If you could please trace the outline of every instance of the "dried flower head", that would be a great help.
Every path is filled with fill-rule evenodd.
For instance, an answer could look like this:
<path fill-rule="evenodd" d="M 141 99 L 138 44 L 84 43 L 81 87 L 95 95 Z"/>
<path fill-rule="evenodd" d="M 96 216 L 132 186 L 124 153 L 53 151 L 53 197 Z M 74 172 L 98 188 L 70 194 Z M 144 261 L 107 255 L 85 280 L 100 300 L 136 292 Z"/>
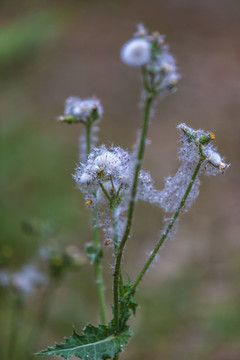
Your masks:
<path fill-rule="evenodd" d="M 77 97 L 70 97 L 66 100 L 65 107 L 64 116 L 60 116 L 57 120 L 70 123 L 75 122 L 80 122 L 84 123 L 84 124 L 88 122 L 92 123 L 92 122 L 101 118 L 103 113 L 103 109 L 101 104 L 99 100 L 98 99 L 94 97 L 85 99 L 81 99 Z"/>
<path fill-rule="evenodd" d="M 93 193 L 97 194 L 97 200 L 100 204 L 106 197 L 102 189 L 102 185 L 111 197 L 111 192 L 116 192 L 120 196 L 125 188 L 127 187 L 131 180 L 132 169 L 131 165 L 131 161 L 129 153 L 118 147 L 111 147 L 108 149 L 103 145 L 94 149 L 90 154 L 86 163 L 81 163 L 73 177 L 76 181 L 79 188 L 87 196 L 86 200 L 88 205 L 91 205 L 90 201 Z"/>
<path fill-rule="evenodd" d="M 179 151 L 179 160 L 181 161 L 181 165 L 176 174 L 167 178 L 165 182 L 165 187 L 159 194 L 159 205 L 167 212 L 172 213 L 176 211 L 185 192 L 197 165 L 201 157 L 202 161 L 201 168 L 195 180 L 191 190 L 186 200 L 184 207 L 185 212 L 189 208 L 198 195 L 200 182 L 199 177 L 201 173 L 208 175 L 216 175 L 226 170 L 229 166 L 223 160 L 211 142 L 215 139 L 215 135 L 211 132 L 206 132 L 202 130 L 195 130 L 183 124 L 179 124 L 178 128 L 181 132 L 181 141 L 182 145 Z"/>
<path fill-rule="evenodd" d="M 121 52 L 121 58 L 123 62 L 127 65 L 131 66 L 138 67 L 145 65 L 150 61 L 151 57 L 151 46 L 149 42 L 146 39 L 142 38 L 136 39 L 136 38 L 129 41 L 122 47 Z"/>
<path fill-rule="evenodd" d="M 131 155 L 126 151 L 119 147 L 113 147 L 107 148 L 103 145 L 94 149 L 90 154 L 86 163 L 81 163 L 73 176 L 79 188 L 86 196 L 85 204 L 89 207 L 97 203 L 106 205 L 108 202 L 108 198 L 105 193 L 112 199 L 117 194 L 119 201 L 122 203 L 129 194 L 128 189 L 131 187 L 134 165 L 135 163 Z M 144 171 L 140 171 L 138 185 L 137 199 L 154 203 L 155 192 L 153 182 L 149 173 Z"/>
<path fill-rule="evenodd" d="M 121 49 L 121 59 L 126 65 L 139 67 L 143 66 L 145 70 L 144 73 L 144 80 L 145 86 L 149 91 L 150 87 L 156 93 L 163 93 L 171 91 L 175 89 L 181 75 L 178 74 L 174 57 L 170 53 L 168 47 L 165 43 L 165 37 L 157 32 L 155 32 L 151 35 L 149 35 L 145 27 L 141 24 L 140 24 L 137 31 L 134 35 L 133 39 L 129 40 Z"/>

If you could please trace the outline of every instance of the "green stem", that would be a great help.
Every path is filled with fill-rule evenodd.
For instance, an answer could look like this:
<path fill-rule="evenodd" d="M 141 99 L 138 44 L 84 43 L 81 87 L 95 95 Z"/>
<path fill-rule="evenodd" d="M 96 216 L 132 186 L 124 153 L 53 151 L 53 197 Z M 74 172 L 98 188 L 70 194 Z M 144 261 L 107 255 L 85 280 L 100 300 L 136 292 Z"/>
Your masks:
<path fill-rule="evenodd" d="M 92 125 L 90 121 L 87 121 L 85 127 L 86 125 L 86 144 L 87 150 L 86 148 L 87 154 L 87 158 L 89 154 L 90 154 L 91 150 L 91 125 Z"/>
<path fill-rule="evenodd" d="M 106 304 L 104 290 L 103 275 L 101 258 L 97 258 L 95 262 L 95 273 L 97 289 L 99 301 L 100 311 L 100 315 L 102 324 L 106 325 L 107 321 L 106 316 Z M 101 247 L 100 242 L 99 234 L 98 219 L 98 214 L 97 209 L 96 209 L 92 211 L 93 223 L 93 233 L 94 245 L 97 250 Z M 87 158 L 91 150 L 91 129 L 92 123 L 89 119 L 86 124 L 86 138 Z"/>
<path fill-rule="evenodd" d="M 146 100 L 144 114 L 141 136 L 139 144 L 134 175 L 131 191 L 131 195 L 129 204 L 127 220 L 125 231 L 121 240 L 119 247 L 115 265 L 114 280 L 113 289 L 114 287 L 114 311 L 115 331 L 117 335 L 119 332 L 119 284 L 121 267 L 121 263 L 123 251 L 126 243 L 128 239 L 132 223 L 133 215 L 135 206 L 135 202 L 137 190 L 138 179 L 140 170 L 141 170 L 144 153 L 150 115 L 151 105 L 152 105 L 153 97 L 149 95 Z"/>
<path fill-rule="evenodd" d="M 113 224 L 114 236 L 114 244 L 115 256 L 117 256 L 118 248 L 118 220 L 116 212 L 116 206 L 113 206 L 112 211 Z"/>
<path fill-rule="evenodd" d="M 191 190 L 198 173 L 200 169 L 202 163 L 204 159 L 205 158 L 201 157 L 195 169 L 191 179 L 178 207 L 176 211 L 172 217 L 165 231 L 156 245 L 150 256 L 144 266 L 140 273 L 135 281 L 132 286 L 132 290 L 135 290 L 141 280 L 151 264 L 155 257 L 161 246 L 164 242 L 173 226 L 181 211 Z"/>
<path fill-rule="evenodd" d="M 103 277 L 102 270 L 102 265 L 101 258 L 98 257 L 95 262 L 95 270 L 96 282 L 99 300 L 101 321 L 105 326 L 107 324 L 106 315 L 106 307 L 104 291 Z M 98 215 L 97 210 L 93 210 L 93 231 L 94 245 L 97 250 L 100 246 L 100 243 L 98 225 Z"/>
<path fill-rule="evenodd" d="M 113 206 L 112 213 L 113 220 L 114 238 L 114 246 L 115 258 L 116 258 L 118 251 L 118 242 L 119 238 L 118 229 L 118 218 L 116 213 L 117 207 L 115 206 Z M 120 294 L 123 286 L 123 282 L 122 271 L 120 267 L 120 285 L 119 283 L 120 292 Z"/>
<path fill-rule="evenodd" d="M 103 192 L 109 201 L 111 206 L 112 203 L 112 200 L 107 191 L 101 182 L 99 184 Z"/>

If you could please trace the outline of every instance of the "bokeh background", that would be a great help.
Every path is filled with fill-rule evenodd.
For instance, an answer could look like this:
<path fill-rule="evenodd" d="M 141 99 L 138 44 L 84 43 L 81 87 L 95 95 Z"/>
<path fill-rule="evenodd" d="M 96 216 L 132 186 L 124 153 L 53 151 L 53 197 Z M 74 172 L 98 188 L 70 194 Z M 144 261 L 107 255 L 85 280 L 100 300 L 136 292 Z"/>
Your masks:
<path fill-rule="evenodd" d="M 149 29 L 165 34 L 177 61 L 182 78 L 177 92 L 163 100 L 158 107 L 149 132 L 151 145 L 147 147 L 144 169 L 150 170 L 157 186 L 162 188 L 164 177 L 175 172 L 178 166 L 176 155 L 178 144 L 177 123 L 184 122 L 195 128 L 202 128 L 215 132 L 215 143 L 231 166 L 225 175 L 214 178 L 203 178 L 200 195 L 189 213 L 183 216 L 175 239 L 167 241 L 159 259 L 140 286 L 137 299 L 141 307 L 132 323 L 134 336 L 121 359 L 204 360 L 238 360 L 240 356 L 240 223 L 239 219 L 240 101 L 240 4 L 238 0 L 152 0 L 26 1 L 0 1 L 0 68 L 1 168 L 1 247 L 4 259 L 0 268 L 17 269 L 35 257 L 42 241 L 24 231 L 22 224 L 34 222 L 53 224 L 57 231 L 49 239 L 63 245 L 76 244 L 84 251 L 84 243 L 91 240 L 88 211 L 84 207 L 82 198 L 71 177 L 78 160 L 78 142 L 81 126 L 60 124 L 54 119 L 63 112 L 65 98 L 71 95 L 85 97 L 97 95 L 105 108 L 100 133 L 101 142 L 118 145 L 131 149 L 141 122 L 139 103 L 141 81 L 138 70 L 127 67 L 121 63 L 119 56 L 120 46 L 130 38 L 140 21 Z M 78 331 L 88 322 L 99 323 L 92 267 L 85 265 L 77 272 L 66 274 L 63 282 L 57 287 L 52 300 L 47 324 L 35 351 L 71 335 L 73 323 Z M 160 209 L 144 204 L 139 204 L 136 212 L 133 235 L 125 253 L 125 265 L 133 279 L 137 274 L 158 236 L 163 215 Z M 1 317 L 0 344 L 2 359 L 9 331 L 10 312 L 6 295 L 2 289 L 0 293 Z M 106 275 L 108 301 L 111 302 L 111 251 L 106 249 L 104 270 Z M 30 341 L 25 320 L 21 320 L 21 343 Z M 29 301 L 30 314 L 36 304 Z M 28 325 L 32 317 L 27 315 Z"/>

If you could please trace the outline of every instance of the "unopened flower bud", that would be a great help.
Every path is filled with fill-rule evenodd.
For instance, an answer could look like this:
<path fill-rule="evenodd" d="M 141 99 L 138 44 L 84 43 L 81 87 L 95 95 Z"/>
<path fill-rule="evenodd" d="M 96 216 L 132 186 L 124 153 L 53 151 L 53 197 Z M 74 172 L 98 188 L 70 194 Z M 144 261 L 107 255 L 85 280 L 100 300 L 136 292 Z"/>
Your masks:
<path fill-rule="evenodd" d="M 211 140 L 215 140 L 215 134 L 212 132 L 211 131 L 209 135 L 211 138 Z"/>
<path fill-rule="evenodd" d="M 211 141 L 215 139 L 215 134 L 211 132 L 209 134 L 200 136 L 198 140 L 201 145 L 206 145 L 210 143 Z"/>

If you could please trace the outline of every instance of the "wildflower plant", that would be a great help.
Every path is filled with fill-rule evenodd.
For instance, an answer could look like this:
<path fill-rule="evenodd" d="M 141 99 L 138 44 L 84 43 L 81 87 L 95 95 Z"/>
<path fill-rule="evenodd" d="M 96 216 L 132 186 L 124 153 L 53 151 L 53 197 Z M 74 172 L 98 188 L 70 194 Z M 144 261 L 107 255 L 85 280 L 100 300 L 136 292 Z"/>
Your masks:
<path fill-rule="evenodd" d="M 158 33 L 149 34 L 143 25 L 139 25 L 137 30 L 132 39 L 123 46 L 121 52 L 121 59 L 128 66 L 138 67 L 141 71 L 143 83 L 142 99 L 143 109 L 143 119 L 141 131 L 133 152 L 129 152 L 119 147 L 102 145 L 96 146 L 93 132 L 103 113 L 102 105 L 99 100 L 95 98 L 83 99 L 72 97 L 66 100 L 64 116 L 59 117 L 59 121 L 69 123 L 81 123 L 84 131 L 80 138 L 80 157 L 81 161 L 74 174 L 73 178 L 85 198 L 85 205 L 91 211 L 93 235 L 93 242 L 86 245 L 86 252 L 95 268 L 96 283 L 99 300 L 101 322 L 99 326 L 87 325 L 80 336 L 74 329 L 71 337 L 65 339 L 64 343 L 58 344 L 38 353 L 38 355 L 57 355 L 67 360 L 74 356 L 87 360 L 117 359 L 131 337 L 131 332 L 129 328 L 129 319 L 131 315 L 135 314 L 138 306 L 135 300 L 135 294 L 140 283 L 167 237 L 174 231 L 180 215 L 188 210 L 199 193 L 200 174 L 213 175 L 225 172 L 228 166 L 212 144 L 216 136 L 211 132 L 200 130 L 195 130 L 185 124 L 181 124 L 177 127 L 180 133 L 181 146 L 179 152 L 180 167 L 175 175 L 167 178 L 163 190 L 156 189 L 149 173 L 142 170 L 142 166 L 150 118 L 153 114 L 154 110 L 159 99 L 175 91 L 180 77 L 178 73 L 174 58 L 170 52 L 163 36 Z M 123 254 L 128 241 L 133 241 L 132 226 L 135 207 L 138 200 L 146 201 L 161 207 L 165 213 L 164 225 L 160 236 L 136 279 L 132 280 L 123 273 Z M 113 280 L 112 319 L 107 320 L 102 265 L 104 250 L 104 246 L 112 246 L 114 260 L 113 267 Z M 104 240 L 99 238 L 103 232 Z"/>

